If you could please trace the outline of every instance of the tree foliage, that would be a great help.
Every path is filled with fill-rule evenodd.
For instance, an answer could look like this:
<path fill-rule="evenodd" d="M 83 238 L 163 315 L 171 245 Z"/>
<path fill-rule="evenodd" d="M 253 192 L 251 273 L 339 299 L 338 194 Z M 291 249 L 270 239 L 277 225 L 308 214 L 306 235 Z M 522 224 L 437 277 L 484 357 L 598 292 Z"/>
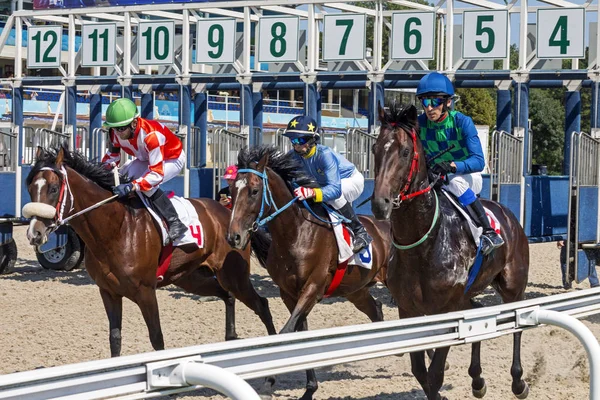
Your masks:
<path fill-rule="evenodd" d="M 480 125 L 487 125 L 492 129 L 496 124 L 496 101 L 489 89 L 457 89 L 456 94 L 460 96 L 460 100 L 456 104 L 456 109 L 472 118 L 475 124 Z"/>
<path fill-rule="evenodd" d="M 531 120 L 533 133 L 532 138 L 532 163 L 536 164 L 547 165 L 549 174 L 562 174 L 564 142 L 564 125 L 565 121 L 564 102 L 564 90 L 531 89 L 529 94 L 530 104 L 530 111 L 529 115 Z"/>

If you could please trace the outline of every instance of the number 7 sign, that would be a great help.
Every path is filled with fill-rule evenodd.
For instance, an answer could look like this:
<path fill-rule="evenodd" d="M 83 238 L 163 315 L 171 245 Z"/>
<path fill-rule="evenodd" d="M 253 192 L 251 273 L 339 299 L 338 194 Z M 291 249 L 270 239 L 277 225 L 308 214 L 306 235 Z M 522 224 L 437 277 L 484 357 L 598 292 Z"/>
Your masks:
<path fill-rule="evenodd" d="M 363 60 L 365 57 L 365 22 L 366 18 L 364 14 L 343 14 L 339 15 L 324 15 L 324 21 L 323 44 L 323 61 L 338 61 Z"/>

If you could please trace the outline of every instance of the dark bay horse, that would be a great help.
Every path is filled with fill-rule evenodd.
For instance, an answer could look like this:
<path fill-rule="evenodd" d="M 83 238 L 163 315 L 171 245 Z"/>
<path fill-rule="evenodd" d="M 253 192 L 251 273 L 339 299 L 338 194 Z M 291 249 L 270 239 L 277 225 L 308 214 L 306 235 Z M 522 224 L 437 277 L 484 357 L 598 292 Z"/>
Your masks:
<path fill-rule="evenodd" d="M 276 147 L 263 146 L 242 150 L 238 156 L 238 174 L 232 189 L 234 203 L 228 235 L 230 243 L 239 250 L 245 248 L 261 217 L 272 218 L 267 224 L 273 240 L 261 256 L 266 259 L 265 266 L 273 280 L 280 287 L 280 295 L 291 315 L 280 333 L 308 330 L 307 317 L 312 309 L 326 294 L 338 267 L 338 249 L 331 225 L 320 221 L 305 208 L 294 202 L 282 212 L 275 215 L 276 208 L 282 209 L 293 200 L 292 181 L 301 186 L 318 187 L 317 183 L 306 175 L 302 166 L 289 154 L 283 154 Z M 365 217 L 360 218 L 374 240 L 372 253 L 373 263 L 371 270 L 355 266 L 349 266 L 340 284 L 331 295 L 345 297 L 373 321 L 383 321 L 381 304 L 370 295 L 369 289 L 381 268 L 387 265 L 390 247 L 389 224 Z M 308 370 L 306 392 L 301 399 L 311 399 L 318 386 L 314 370 Z M 270 395 L 273 382 L 266 382 L 265 392 Z M 323 209 L 315 203 L 312 207 L 315 211 Z"/>
<path fill-rule="evenodd" d="M 259 316 L 270 334 L 276 334 L 267 300 L 258 295 L 249 280 L 250 250 L 235 250 L 226 242 L 226 232 L 230 216 L 229 210 L 211 199 L 189 199 L 195 208 L 204 229 L 204 248 L 186 245 L 174 249 L 170 266 L 162 281 L 158 283 L 156 275 L 162 243 L 159 231 L 152 218 L 137 196 L 127 199 L 109 202 L 71 220 L 70 224 L 85 243 L 85 266 L 90 276 L 98 286 L 109 321 L 111 357 L 119 356 L 121 351 L 122 298 L 128 298 L 139 306 L 149 331 L 150 341 L 155 350 L 165 349 L 155 288 L 173 284 L 193 294 L 219 297 L 224 301 L 226 312 L 226 340 L 235 339 L 235 298 L 239 299 Z M 38 149 L 36 162 L 26 180 L 32 203 L 31 209 L 45 210 L 32 218 L 27 234 L 32 245 L 40 245 L 45 242 L 55 220 L 51 217 L 53 208 L 59 210 L 64 203 L 64 218 L 112 196 L 111 187 L 114 183 L 113 174 L 98 163 L 88 162 L 81 154 L 61 148 L 48 150 Z M 122 182 L 128 178 L 121 176 Z"/>
<path fill-rule="evenodd" d="M 377 218 L 391 221 L 392 237 L 395 247 L 388 269 L 387 284 L 398 305 L 400 318 L 405 318 L 464 310 L 478 305 L 470 300 L 491 285 L 506 303 L 523 300 L 528 277 L 529 251 L 527 238 L 517 219 L 506 207 L 494 202 L 482 200 L 485 206 L 493 212 L 500 222 L 502 235 L 506 244 L 484 259 L 480 272 L 470 289 L 465 293 L 469 266 L 473 265 L 477 249 L 463 218 L 444 195 L 436 190 L 426 190 L 429 186 L 427 166 L 422 145 L 418 136 L 417 110 L 413 105 L 386 113 L 380 107 L 379 114 L 382 127 L 373 149 L 375 157 L 375 186 L 371 209 Z M 411 353 L 412 371 L 430 400 L 442 398 L 439 391 L 443 383 L 445 362 L 450 347 L 436 349 L 428 369 L 422 352 Z M 526 398 L 530 389 L 522 379 L 523 372 L 520 359 L 521 331 L 514 334 L 513 361 L 511 369 L 513 393 L 520 399 Z M 469 370 L 474 397 L 484 397 L 486 387 L 480 363 L 480 342 L 472 344 L 472 356 Z M 397 248 L 412 245 L 412 248 Z"/>

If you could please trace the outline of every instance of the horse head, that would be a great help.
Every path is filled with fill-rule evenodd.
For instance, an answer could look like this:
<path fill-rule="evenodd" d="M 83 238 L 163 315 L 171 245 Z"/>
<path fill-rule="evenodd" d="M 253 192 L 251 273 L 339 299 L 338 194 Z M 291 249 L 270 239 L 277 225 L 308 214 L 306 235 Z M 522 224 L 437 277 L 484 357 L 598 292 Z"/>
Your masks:
<path fill-rule="evenodd" d="M 69 190 L 66 186 L 66 172 L 63 165 L 66 150 L 62 147 L 54 154 L 38 146 L 36 157 L 37 161 L 26 180 L 28 191 L 32 201 L 24 206 L 22 212 L 23 216 L 31 219 L 27 233 L 27 237 L 31 245 L 40 246 L 46 242 L 50 233 L 56 228 L 55 221 L 64 210 L 67 202 L 73 203 L 68 197 Z M 47 162 L 51 157 L 53 162 Z"/>
<path fill-rule="evenodd" d="M 389 114 L 380 106 L 378 110 L 381 127 L 380 133 L 373 147 L 375 162 L 375 184 L 372 202 L 372 212 L 376 218 L 382 220 L 389 219 L 393 208 L 398 206 L 402 201 L 411 198 L 411 194 L 427 179 L 427 170 L 421 143 L 418 137 L 417 111 L 414 105 L 410 105 L 392 109 Z"/>
<path fill-rule="evenodd" d="M 257 222 L 264 210 L 265 205 L 263 202 L 264 185 L 267 184 L 266 173 L 266 167 L 268 163 L 270 152 L 265 152 L 258 162 L 253 161 L 246 165 L 239 162 L 238 174 L 231 190 L 233 202 L 232 213 L 227 237 L 228 241 L 232 247 L 239 249 L 245 248 L 249 240 L 251 232 L 257 229 Z"/>

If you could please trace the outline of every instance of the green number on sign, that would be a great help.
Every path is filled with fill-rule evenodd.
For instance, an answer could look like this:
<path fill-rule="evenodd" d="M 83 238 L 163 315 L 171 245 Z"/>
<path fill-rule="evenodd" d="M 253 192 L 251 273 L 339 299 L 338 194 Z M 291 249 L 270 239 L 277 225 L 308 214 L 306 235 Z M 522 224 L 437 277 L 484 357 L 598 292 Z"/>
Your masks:
<path fill-rule="evenodd" d="M 477 20 L 476 35 L 479 36 L 484 34 L 488 34 L 487 46 L 483 46 L 483 40 L 478 40 L 475 42 L 476 48 L 480 53 L 488 53 L 492 51 L 494 47 L 495 41 L 495 33 L 491 27 L 483 27 L 483 23 L 488 22 L 493 22 L 494 18 L 493 15 L 481 15 L 477 16 Z"/>
<path fill-rule="evenodd" d="M 554 29 L 549 40 L 549 46 L 556 46 L 560 47 L 560 54 L 567 54 L 567 48 L 570 44 L 570 42 L 567 38 L 567 16 L 560 16 Z M 557 40 L 557 35 L 559 37 Z"/>
<path fill-rule="evenodd" d="M 152 35 L 152 27 L 148 27 L 148 29 L 141 34 L 146 38 L 146 60 L 152 60 L 152 50 L 154 50 L 154 57 L 158 60 L 165 60 L 169 53 L 169 32 L 167 28 L 163 26 L 159 26 Z M 162 33 L 164 37 L 163 40 L 164 45 L 162 53 L 160 51 L 160 43 L 161 45 L 160 34 Z"/>
<path fill-rule="evenodd" d="M 416 29 L 410 29 L 411 24 L 415 24 L 417 26 L 421 26 L 422 24 L 421 20 L 415 17 L 410 17 L 406 22 L 404 32 L 404 49 L 407 54 L 415 54 L 419 52 L 421 48 L 422 36 L 421 32 Z M 415 36 L 415 43 L 414 47 L 410 47 L 410 40 L 411 36 Z"/>
<path fill-rule="evenodd" d="M 208 42 L 211 47 L 216 48 L 216 51 L 210 50 L 208 53 L 209 57 L 216 59 L 220 58 L 223 52 L 224 42 L 224 28 L 220 25 L 211 25 L 208 31 Z M 217 36 L 215 40 L 215 32 Z"/>
<path fill-rule="evenodd" d="M 283 56 L 286 52 L 286 43 L 285 36 L 287 28 L 285 24 L 281 22 L 277 22 L 272 25 L 271 30 L 272 39 L 270 43 L 270 50 L 271 54 L 275 57 L 279 57 Z M 279 51 L 277 51 L 277 43 L 279 43 Z M 277 32 L 279 29 L 279 33 Z"/>
<path fill-rule="evenodd" d="M 40 64 L 41 45 L 42 41 L 46 42 L 51 39 L 51 42 L 46 49 L 42 58 L 42 63 L 52 63 L 56 62 L 56 57 L 50 57 L 50 54 L 56 45 L 58 41 L 57 34 L 53 31 L 47 31 L 44 35 L 42 40 L 41 31 L 39 31 L 31 38 L 35 43 L 35 62 Z"/>
<path fill-rule="evenodd" d="M 107 62 L 108 60 L 108 29 L 105 29 L 102 34 L 98 35 L 98 30 L 94 29 L 92 33 L 88 36 L 92 41 L 92 62 L 97 62 L 98 44 L 98 38 L 103 39 L 103 45 L 102 60 L 100 61 Z"/>
<path fill-rule="evenodd" d="M 352 29 L 354 21 L 351 19 L 347 20 L 336 20 L 336 26 L 345 26 L 346 28 L 344 32 L 340 46 L 339 53 L 339 55 L 345 55 L 346 51 L 347 43 L 351 29 Z"/>

